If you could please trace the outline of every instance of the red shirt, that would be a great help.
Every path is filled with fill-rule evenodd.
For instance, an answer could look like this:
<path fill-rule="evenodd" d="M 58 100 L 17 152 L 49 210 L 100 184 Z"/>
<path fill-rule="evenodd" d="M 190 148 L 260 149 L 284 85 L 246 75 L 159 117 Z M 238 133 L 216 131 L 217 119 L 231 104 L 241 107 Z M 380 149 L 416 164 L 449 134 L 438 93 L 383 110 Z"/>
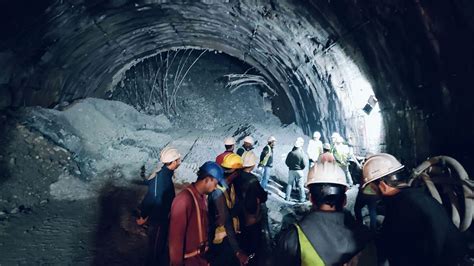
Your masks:
<path fill-rule="evenodd" d="M 190 258 L 184 259 L 184 255 L 192 252 L 196 250 L 200 247 L 199 233 L 196 208 L 193 198 L 187 189 L 183 189 L 175 198 L 172 204 L 170 216 L 170 224 L 168 240 L 169 240 L 170 263 L 173 265 L 207 266 L 209 264 L 202 254 Z M 193 193 L 198 203 L 200 209 L 201 229 L 203 240 L 207 242 L 208 232 L 208 222 L 207 217 L 208 213 L 207 204 L 207 196 L 199 193 L 192 183 L 189 187 Z"/>
<path fill-rule="evenodd" d="M 326 153 L 323 153 L 319 156 L 318 161 L 320 163 L 328 162 L 330 163 L 334 163 L 335 161 L 335 159 L 332 153 L 328 152 L 324 152 Z"/>
<path fill-rule="evenodd" d="M 219 165 L 221 165 L 223 161 L 225 156 L 231 153 L 234 153 L 231 151 L 226 151 L 222 153 L 216 157 L 215 162 Z"/>

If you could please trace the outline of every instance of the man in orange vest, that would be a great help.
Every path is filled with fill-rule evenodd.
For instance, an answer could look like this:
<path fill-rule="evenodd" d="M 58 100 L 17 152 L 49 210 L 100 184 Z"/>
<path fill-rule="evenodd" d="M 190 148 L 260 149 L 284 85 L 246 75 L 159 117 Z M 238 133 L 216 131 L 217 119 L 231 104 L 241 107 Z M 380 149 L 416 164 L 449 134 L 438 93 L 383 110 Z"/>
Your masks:
<path fill-rule="evenodd" d="M 208 161 L 199 168 L 197 180 L 177 195 L 172 204 L 170 218 L 169 245 L 170 259 L 171 266 L 191 265 L 194 266 L 207 266 L 208 262 L 205 257 L 205 253 L 208 248 L 208 220 L 207 195 L 216 189 L 218 182 L 225 182 L 223 169 L 215 162 Z"/>

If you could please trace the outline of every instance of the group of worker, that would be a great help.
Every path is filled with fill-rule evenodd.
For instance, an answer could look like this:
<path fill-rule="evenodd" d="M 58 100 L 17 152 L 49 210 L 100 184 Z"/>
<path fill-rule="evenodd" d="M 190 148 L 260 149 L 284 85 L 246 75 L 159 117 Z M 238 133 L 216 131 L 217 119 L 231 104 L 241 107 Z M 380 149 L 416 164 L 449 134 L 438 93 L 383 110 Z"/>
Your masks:
<path fill-rule="evenodd" d="M 337 132 L 333 133 L 331 137 L 332 143 L 322 143 L 321 139 L 321 132 L 315 131 L 311 140 L 310 138 L 307 148 L 307 156 L 309 160 L 309 168 L 311 168 L 317 163 L 324 163 L 326 162 L 335 163 L 343 169 L 347 183 L 351 187 L 354 183 L 349 170 L 349 161 L 352 161 L 358 164 L 358 162 L 351 147 L 344 142 L 344 138 Z M 292 149 L 288 154 L 285 161 L 286 164 L 289 169 L 285 198 L 287 201 L 291 201 L 291 194 L 293 187 L 296 187 L 299 193 L 299 202 L 302 203 L 307 201 L 305 193 L 304 186 L 306 179 L 304 176 L 304 170 L 308 165 L 305 158 L 303 147 L 305 142 L 303 138 L 298 137 L 295 142 Z"/>
<path fill-rule="evenodd" d="M 376 265 L 388 261 L 390 265 L 458 265 L 466 252 L 466 241 L 448 217 L 442 206 L 420 188 L 410 188 L 404 166 L 392 155 L 381 153 L 370 156 L 363 164 L 362 188 L 370 187 L 375 194 L 384 201 L 386 207 L 385 216 L 380 232 L 376 235 L 348 213 L 343 211 L 347 200 L 346 192 L 350 186 L 345 170 L 329 155 L 331 148 L 324 144 L 319 158 L 309 157 L 313 164 L 308 172 L 306 186 L 309 190 L 312 209 L 305 217 L 280 233 L 277 242 L 272 265 Z M 267 194 L 265 190 L 269 178 L 265 176 L 265 168 L 272 168 L 273 150 L 276 140 L 271 136 L 258 159 L 253 150 L 253 139 L 246 137 L 243 147 L 234 152 L 236 142 L 232 137 L 225 140 L 225 151 L 214 160 L 205 163 L 198 169 L 196 181 L 175 196 L 172 180 L 173 172 L 181 164 L 181 156 L 176 149 L 168 148 L 161 151 L 160 160 L 164 164 L 159 172 L 152 173 L 152 177 L 148 182 L 148 191 L 140 207 L 141 213 L 137 220 L 139 224 L 147 223 L 150 237 L 150 255 L 147 261 L 149 265 L 262 265 L 263 218 Z M 287 165 L 295 164 L 290 155 L 298 157 L 303 145 L 299 138 L 287 158 Z M 252 173 L 257 165 L 263 173 L 260 179 Z M 301 169 L 294 169 L 294 179 L 301 180 Z M 318 141 L 321 135 L 314 134 L 314 141 Z"/>
<path fill-rule="evenodd" d="M 181 163 L 181 156 L 176 148 L 165 148 L 160 155 L 160 160 L 163 164 L 161 170 L 153 172 L 148 180 L 148 190 L 139 208 L 140 214 L 136 222 L 141 225 L 147 224 L 150 250 L 146 265 L 258 265 L 263 244 L 262 224 L 267 196 L 265 189 L 273 162 L 273 149 L 276 139 L 272 136 L 268 138 L 267 144 L 258 159 L 253 150 L 253 139 L 248 135 L 244 140 L 243 146 L 234 153 L 236 142 L 232 136 L 224 140 L 225 151 L 217 156 L 214 161 L 205 162 L 198 170 L 196 181 L 175 195 L 172 179 L 173 173 Z M 252 173 L 257 165 L 261 168 L 262 176 L 261 180 Z"/>

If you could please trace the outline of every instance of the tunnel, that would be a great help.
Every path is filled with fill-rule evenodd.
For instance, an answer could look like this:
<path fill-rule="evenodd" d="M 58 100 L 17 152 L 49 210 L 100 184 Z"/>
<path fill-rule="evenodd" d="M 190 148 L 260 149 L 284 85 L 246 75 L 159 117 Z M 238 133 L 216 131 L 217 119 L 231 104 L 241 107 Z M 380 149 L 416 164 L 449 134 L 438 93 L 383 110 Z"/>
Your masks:
<path fill-rule="evenodd" d="M 274 181 L 276 198 L 284 185 L 287 169 L 282 158 L 289 152 L 296 137 L 310 139 L 314 131 L 321 132 L 323 142 L 330 142 L 332 133 L 339 132 L 359 156 L 382 152 L 391 153 L 410 170 L 430 157 L 444 155 L 456 158 L 469 173 L 473 173 L 474 124 L 471 77 L 474 73 L 474 5 L 469 1 L 384 0 L 342 1 L 252 0 L 61 0 L 29 1 L 1 1 L 0 46 L 0 110 L 1 120 L 0 233 L 7 236 L 0 246 L 5 264 L 139 264 L 145 252 L 142 230 L 126 226 L 146 187 L 139 183 L 155 168 L 160 150 L 170 144 L 181 150 L 183 161 L 177 182 L 180 187 L 195 180 L 197 166 L 221 153 L 224 137 L 233 136 L 240 142 L 247 135 L 254 136 L 258 154 L 269 136 L 276 135 L 277 141 Z M 286 204 L 274 199 L 267 205 L 275 210 Z M 277 228 L 284 218 L 274 213 L 272 228 Z M 290 206 L 287 211 L 298 216 L 300 211 Z"/>

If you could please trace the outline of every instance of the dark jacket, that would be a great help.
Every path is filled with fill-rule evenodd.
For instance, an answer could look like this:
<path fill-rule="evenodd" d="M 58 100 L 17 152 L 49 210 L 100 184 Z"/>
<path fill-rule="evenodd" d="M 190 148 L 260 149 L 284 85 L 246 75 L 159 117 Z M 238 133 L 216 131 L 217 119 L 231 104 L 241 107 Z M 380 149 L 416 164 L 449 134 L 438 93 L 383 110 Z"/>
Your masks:
<path fill-rule="evenodd" d="M 448 217 L 446 212 L 442 206 L 432 197 L 427 195 L 425 191 L 419 188 L 408 188 L 393 196 L 383 198 L 386 205 L 386 214 L 382 228 L 378 246 L 389 261 L 391 266 L 404 265 L 456 265 L 456 262 L 465 254 L 466 248 L 466 243 L 461 234 Z"/>
<path fill-rule="evenodd" d="M 248 214 L 256 214 L 257 210 L 257 198 L 262 203 L 266 202 L 267 198 L 267 193 L 261 186 L 259 182 L 257 177 L 251 173 L 244 172 L 242 171 L 239 178 L 235 179 L 234 183 L 236 187 L 236 191 L 239 197 L 243 211 Z"/>
<path fill-rule="evenodd" d="M 141 212 L 141 217 L 149 217 L 148 222 L 154 223 L 158 223 L 167 222 L 168 220 L 172 202 L 175 196 L 175 192 L 173 183 L 172 178 L 174 171 L 169 170 L 166 166 L 163 166 L 161 170 L 155 175 L 155 177 L 147 181 L 148 189 L 147 193 L 144 198 L 139 208 Z"/>
<path fill-rule="evenodd" d="M 341 265 L 349 261 L 362 250 L 370 242 L 371 236 L 365 227 L 356 223 L 351 216 L 340 212 L 332 212 L 312 211 L 298 223 L 305 235 L 308 239 L 326 265 Z M 290 265 L 294 266 L 301 265 L 301 253 L 298 235 L 296 227 L 293 225 L 286 231 L 281 234 L 277 245 L 275 265 Z"/>
<path fill-rule="evenodd" d="M 290 153 L 288 153 L 285 163 L 288 166 L 289 170 L 302 170 L 306 167 L 306 163 L 304 157 L 302 149 L 294 147 Z"/>
<path fill-rule="evenodd" d="M 226 199 L 224 193 L 219 189 L 215 189 L 208 197 L 209 236 L 208 237 L 210 244 L 214 239 L 215 233 L 215 229 L 220 226 L 224 226 L 231 249 L 230 255 L 234 254 L 238 251 L 240 251 L 239 245 L 238 245 L 236 233 L 233 226 L 233 218 L 239 216 L 240 211 L 240 207 L 237 198 L 234 205 L 231 209 L 227 207 Z M 228 190 L 229 192 L 230 188 L 229 186 Z"/>
<path fill-rule="evenodd" d="M 245 146 L 241 146 L 241 147 L 237 149 L 236 154 L 242 157 L 245 152 L 250 151 L 254 148 L 253 147 L 247 148 Z"/>
<path fill-rule="evenodd" d="M 273 149 L 269 146 L 271 145 L 266 145 L 263 149 L 260 155 L 260 159 L 259 166 L 273 167 Z"/>

